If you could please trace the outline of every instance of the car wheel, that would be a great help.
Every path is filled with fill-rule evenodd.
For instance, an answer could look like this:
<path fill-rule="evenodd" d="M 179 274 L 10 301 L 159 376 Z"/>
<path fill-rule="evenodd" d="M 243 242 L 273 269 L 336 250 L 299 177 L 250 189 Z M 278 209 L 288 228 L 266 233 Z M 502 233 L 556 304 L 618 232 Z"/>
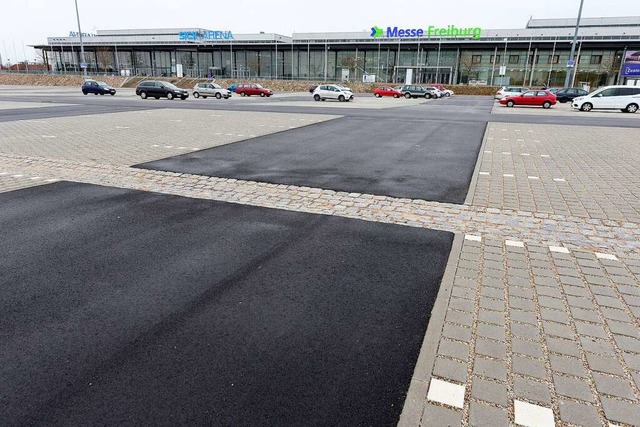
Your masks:
<path fill-rule="evenodd" d="M 202 96 L 203 99 L 207 99 L 207 96 Z"/>
<path fill-rule="evenodd" d="M 450 97 L 452 95 L 450 93 L 446 93 L 445 95 L 446 97 Z"/>
<path fill-rule="evenodd" d="M 549 109 L 551 107 L 551 103 L 549 101 L 545 101 L 542 106 L 543 106 L 544 109 Z"/>
<path fill-rule="evenodd" d="M 141 93 L 140 91 L 140 97 L 143 99 L 147 99 L 147 95 L 146 92 L 142 91 Z"/>
<path fill-rule="evenodd" d="M 103 96 L 105 94 L 101 92 L 100 95 Z"/>
<path fill-rule="evenodd" d="M 431 95 L 427 93 L 424 95 L 425 100 L 426 99 L 431 99 Z"/>
<path fill-rule="evenodd" d="M 240 95 L 243 97 L 247 96 L 246 95 L 246 93 L 244 92 L 240 92 Z"/>
<path fill-rule="evenodd" d="M 339 95 L 338 100 L 340 101 L 338 102 L 343 102 L 345 101 L 345 97 L 343 95 Z"/>
<path fill-rule="evenodd" d="M 216 96 L 215 94 L 216 99 L 221 99 L 222 95 L 220 93 L 216 93 Z"/>
<path fill-rule="evenodd" d="M 114 96 L 115 94 L 115 92 L 114 92 L 110 94 L 112 95 L 110 96 Z"/>
<path fill-rule="evenodd" d="M 82 91 L 83 94 L 86 95 L 87 95 L 87 92 L 86 91 Z"/>
<path fill-rule="evenodd" d="M 321 97 L 319 96 L 321 95 L 315 94 L 313 97 L 315 101 L 320 101 Z"/>
<path fill-rule="evenodd" d="M 627 106 L 625 110 L 629 113 L 635 113 L 637 112 L 639 107 L 637 106 L 639 105 L 635 104 L 632 103 Z"/>
<path fill-rule="evenodd" d="M 167 92 L 167 99 L 169 100 L 173 100 L 174 98 L 174 97 L 173 93 L 169 92 L 168 94 Z"/>
<path fill-rule="evenodd" d="M 195 98 L 199 98 L 200 96 L 201 95 L 197 92 L 194 92 L 193 95 Z"/>
<path fill-rule="evenodd" d="M 261 92 L 260 95 L 261 97 L 265 97 L 265 93 L 263 92 Z"/>
<path fill-rule="evenodd" d="M 404 96 L 406 99 L 410 99 L 411 98 L 411 94 L 409 93 L 405 93 Z"/>
<path fill-rule="evenodd" d="M 508 101 L 507 101 L 506 105 L 509 107 L 513 107 L 515 105 L 514 101 L 510 100 Z"/>
<path fill-rule="evenodd" d="M 399 98 L 399 95 L 398 94 L 394 94 L 393 97 L 395 98 Z"/>
<path fill-rule="evenodd" d="M 593 105 L 592 104 L 587 102 L 582 105 L 580 109 L 581 111 L 588 112 L 592 110 L 593 109 Z"/>
<path fill-rule="evenodd" d="M 563 103 L 569 102 L 568 101 L 568 99 L 559 99 L 558 102 Z"/>
<path fill-rule="evenodd" d="M 181 100 L 186 100 L 187 98 L 187 96 L 183 96 L 182 95 Z"/>
<path fill-rule="evenodd" d="M 98 93 L 96 92 L 92 93 L 95 95 L 98 95 Z"/>
<path fill-rule="evenodd" d="M 374 96 L 377 98 L 381 98 L 381 95 L 379 93 L 375 93 Z"/>
<path fill-rule="evenodd" d="M 154 99 L 158 100 L 161 98 L 158 96 L 154 96 Z"/>
<path fill-rule="evenodd" d="M 321 101 L 325 101 L 327 99 L 323 98 L 322 97 Z"/>

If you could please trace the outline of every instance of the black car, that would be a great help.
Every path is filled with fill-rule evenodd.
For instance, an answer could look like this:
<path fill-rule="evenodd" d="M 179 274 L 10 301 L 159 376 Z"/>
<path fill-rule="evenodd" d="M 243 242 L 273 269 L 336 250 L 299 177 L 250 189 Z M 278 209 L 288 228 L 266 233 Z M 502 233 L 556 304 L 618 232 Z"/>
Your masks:
<path fill-rule="evenodd" d="M 313 94 L 313 93 L 318 86 L 319 85 L 312 85 L 308 87 L 308 91 Z"/>
<path fill-rule="evenodd" d="M 404 85 L 399 89 L 402 93 L 404 97 L 408 99 L 411 98 L 423 97 L 429 99 L 433 97 L 438 97 L 433 89 L 429 90 L 422 86 L 418 85 Z"/>
<path fill-rule="evenodd" d="M 590 93 L 580 88 L 562 88 L 555 93 L 557 101 L 561 103 L 565 103 L 572 100 L 577 97 L 584 96 Z"/>
<path fill-rule="evenodd" d="M 95 95 L 103 95 L 108 94 L 114 96 L 117 90 L 115 89 L 104 82 L 92 80 L 86 80 L 83 84 L 81 89 L 83 94 L 86 95 L 92 93 Z"/>
<path fill-rule="evenodd" d="M 170 100 L 177 98 L 184 100 L 188 98 L 189 94 L 187 90 L 179 88 L 169 82 L 161 81 L 142 81 L 136 88 L 135 93 L 143 99 L 150 97 L 157 99 L 164 97 Z"/>

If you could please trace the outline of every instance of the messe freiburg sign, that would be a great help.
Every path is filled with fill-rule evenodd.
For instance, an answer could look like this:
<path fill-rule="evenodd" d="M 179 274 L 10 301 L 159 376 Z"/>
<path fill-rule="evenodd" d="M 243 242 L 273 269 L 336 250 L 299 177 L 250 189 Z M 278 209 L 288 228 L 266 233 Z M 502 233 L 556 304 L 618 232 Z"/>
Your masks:
<path fill-rule="evenodd" d="M 624 62 L 622 66 L 621 75 L 627 77 L 640 77 L 640 51 L 631 50 L 626 53 Z"/>
<path fill-rule="evenodd" d="M 232 40 L 234 39 L 233 35 L 231 31 L 182 31 L 178 34 L 180 40 Z"/>
<path fill-rule="evenodd" d="M 482 31 L 481 27 L 458 27 L 454 25 L 449 25 L 445 27 L 438 27 L 431 25 L 425 28 L 400 28 L 396 26 L 392 27 L 386 27 L 386 31 L 376 25 L 371 28 L 371 37 L 376 38 L 382 37 L 393 38 L 406 38 L 437 37 L 464 38 L 472 38 L 476 40 L 480 38 Z"/>

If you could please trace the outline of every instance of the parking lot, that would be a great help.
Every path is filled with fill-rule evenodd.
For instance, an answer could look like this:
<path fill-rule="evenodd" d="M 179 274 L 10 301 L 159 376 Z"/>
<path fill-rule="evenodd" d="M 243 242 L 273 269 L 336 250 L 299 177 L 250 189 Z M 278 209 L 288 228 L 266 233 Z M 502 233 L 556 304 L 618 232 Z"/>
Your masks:
<path fill-rule="evenodd" d="M 640 417 L 640 175 L 639 114 L 573 112 L 565 103 L 549 109 L 500 107 L 489 97 L 456 96 L 438 100 L 382 98 L 357 93 L 354 102 L 314 102 L 309 93 L 285 93 L 266 98 L 143 100 L 127 89 L 114 96 L 82 96 L 77 88 L 29 88 L 0 86 L 0 230 L 5 250 L 0 259 L 0 367 L 0 424 L 71 424 L 368 425 L 473 425 L 477 417 L 505 427 L 532 412 L 565 425 L 635 424 Z"/>

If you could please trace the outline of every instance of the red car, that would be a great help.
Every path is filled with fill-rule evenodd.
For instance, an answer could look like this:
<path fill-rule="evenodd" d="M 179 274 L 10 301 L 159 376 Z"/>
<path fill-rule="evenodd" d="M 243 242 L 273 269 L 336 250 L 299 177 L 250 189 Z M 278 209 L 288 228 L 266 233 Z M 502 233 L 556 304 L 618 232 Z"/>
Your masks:
<path fill-rule="evenodd" d="M 556 104 L 556 96 L 547 90 L 530 90 L 532 91 L 527 91 L 519 95 L 511 96 L 507 96 L 499 100 L 500 104 L 510 107 L 517 105 L 542 106 L 545 110 Z"/>
<path fill-rule="evenodd" d="M 258 95 L 262 97 L 269 97 L 273 94 L 273 90 L 265 88 L 258 84 L 239 84 L 235 89 L 236 93 L 242 95 L 240 96 L 245 96 Z"/>
<path fill-rule="evenodd" d="M 379 98 L 385 96 L 393 96 L 394 98 L 398 98 L 402 96 L 402 92 L 396 89 L 389 87 L 378 87 L 373 92 L 375 97 Z"/>

